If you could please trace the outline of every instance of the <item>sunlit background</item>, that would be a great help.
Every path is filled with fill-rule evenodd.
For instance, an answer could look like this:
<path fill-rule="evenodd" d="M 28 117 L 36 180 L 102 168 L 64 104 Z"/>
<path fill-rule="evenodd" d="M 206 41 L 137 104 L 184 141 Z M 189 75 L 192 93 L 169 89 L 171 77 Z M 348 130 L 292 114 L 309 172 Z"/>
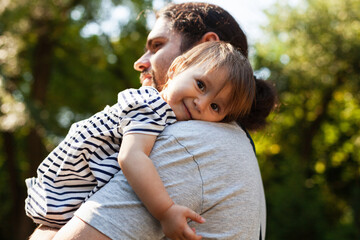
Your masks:
<path fill-rule="evenodd" d="M 267 199 L 267 226 L 266 239 L 319 240 L 360 239 L 360 48 L 360 0 L 355 0 L 213 0 L 208 2 L 220 5 L 234 16 L 247 34 L 250 47 L 250 59 L 256 74 L 274 84 L 278 92 L 279 104 L 274 113 L 270 115 L 268 127 L 261 131 L 251 133 L 254 139 Z M 115 102 L 117 93 L 126 88 L 139 86 L 138 74 L 133 68 L 134 61 L 143 53 L 147 35 L 155 21 L 152 9 L 159 9 L 171 1 L 157 0 L 0 0 L 0 227 L 0 239 L 26 239 L 35 226 L 24 214 L 24 201 L 26 194 L 24 179 L 36 175 L 37 166 L 65 135 L 72 123 L 83 119 Z"/>
<path fill-rule="evenodd" d="M 274 4 L 275 0 L 259 0 L 255 1 L 237 0 L 238 1 L 230 0 L 211 0 L 206 2 L 219 5 L 232 14 L 239 23 L 248 36 L 250 41 L 254 41 L 261 38 L 261 31 L 260 26 L 264 25 L 267 21 L 266 15 L 262 11 L 271 7 L 270 6 Z M 102 33 L 103 32 L 114 38 L 118 38 L 120 31 L 119 25 L 124 25 L 128 21 L 131 10 L 124 6 L 116 6 L 109 0 L 102 0 L 102 17 L 100 23 L 90 23 L 83 29 L 82 33 L 84 37 Z M 75 20 L 80 18 L 84 10 L 83 8 L 79 8 L 72 11 L 71 16 Z M 162 0 L 155 0 L 153 3 L 153 9 L 160 9 L 167 3 Z M 150 29 L 155 20 L 154 14 L 149 14 L 148 22 L 148 26 Z M 173 3 L 179 3 L 190 2 L 192 1 L 176 0 Z M 300 0 L 287 1 L 292 4 L 296 4 Z"/>

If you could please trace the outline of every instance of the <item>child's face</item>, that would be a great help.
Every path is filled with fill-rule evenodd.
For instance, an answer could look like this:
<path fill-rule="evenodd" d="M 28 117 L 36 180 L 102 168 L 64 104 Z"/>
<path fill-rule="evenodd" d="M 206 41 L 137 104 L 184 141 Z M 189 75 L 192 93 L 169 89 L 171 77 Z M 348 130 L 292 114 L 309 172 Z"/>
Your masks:
<path fill-rule="evenodd" d="M 199 66 L 190 67 L 178 74 L 175 74 L 169 78 L 167 87 L 162 92 L 162 96 L 167 103 L 171 106 L 176 116 L 177 120 L 183 121 L 186 120 L 201 120 L 214 122 L 218 122 L 224 119 L 228 112 L 225 108 L 230 100 L 231 88 L 230 84 L 226 80 L 227 72 L 225 68 L 216 69 L 206 74 L 206 66 L 203 65 Z"/>

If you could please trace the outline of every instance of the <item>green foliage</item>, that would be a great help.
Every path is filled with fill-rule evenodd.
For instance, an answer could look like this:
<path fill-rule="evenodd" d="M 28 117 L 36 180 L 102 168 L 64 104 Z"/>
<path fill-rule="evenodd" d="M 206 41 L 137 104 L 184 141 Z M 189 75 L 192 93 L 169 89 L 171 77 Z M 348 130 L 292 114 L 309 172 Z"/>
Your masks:
<path fill-rule="evenodd" d="M 291 6 L 280 3 L 268 10 L 269 24 L 264 30 L 267 34 L 262 42 L 255 45 L 257 53 L 254 60 L 257 66 L 266 66 L 271 72 L 271 79 L 276 85 L 278 91 L 280 104 L 276 112 L 272 117 L 268 135 L 258 133 L 255 140 L 258 149 L 268 203 L 268 216 L 267 239 L 360 239 L 360 231 L 360 145 L 360 96 L 359 92 L 360 78 L 360 2 L 355 0 L 307 0 L 296 6 Z"/>
<path fill-rule="evenodd" d="M 262 172 L 268 206 L 267 239 L 360 239 L 360 126 L 360 92 L 360 2 L 356 0 L 306 0 L 295 6 L 279 4 L 268 10 L 269 25 L 263 30 L 267 33 L 262 41 L 255 45 L 256 53 L 254 60 L 256 66 L 268 68 L 278 91 L 280 105 L 270 119 L 271 123 L 266 132 L 259 132 L 254 136 Z M 132 68 L 133 63 L 142 53 L 147 33 L 145 13 L 153 5 L 151 0 L 122 1 L 114 0 L 108 2 L 131 9 L 128 21 L 119 23 L 120 33 L 115 39 L 103 33 L 90 36 L 84 36 L 84 27 L 91 23 L 99 23 L 104 17 L 102 0 L 5 0 L 0 3 L 0 195 L 2 202 L 0 209 L 0 239 L 25 239 L 34 227 L 24 215 L 23 204 L 25 193 L 24 178 L 35 175 L 36 167 L 67 131 L 72 123 L 85 117 L 116 101 L 117 92 L 127 87 L 138 87 L 138 75 Z"/>

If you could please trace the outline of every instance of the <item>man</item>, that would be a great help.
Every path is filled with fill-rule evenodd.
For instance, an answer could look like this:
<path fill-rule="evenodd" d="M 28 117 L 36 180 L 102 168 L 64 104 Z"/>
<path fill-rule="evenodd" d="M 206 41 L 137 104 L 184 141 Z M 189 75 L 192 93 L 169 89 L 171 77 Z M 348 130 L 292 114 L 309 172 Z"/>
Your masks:
<path fill-rule="evenodd" d="M 178 204 L 187 206 L 203 216 L 207 221 L 202 224 L 189 223 L 190 228 L 195 228 L 197 233 L 182 239 L 200 239 L 199 235 L 207 239 L 264 239 L 266 221 L 265 200 L 259 167 L 249 137 L 237 124 L 212 123 L 197 121 L 179 122 L 169 127 L 159 136 L 150 156 L 153 161 L 166 188 L 173 200 Z M 134 64 L 134 68 L 142 73 L 140 79 L 143 85 L 152 85 L 160 89 L 166 81 L 167 71 L 173 59 L 191 47 L 202 42 L 223 40 L 232 43 L 247 57 L 247 46 L 246 37 L 234 19 L 225 11 L 218 6 L 201 3 L 186 3 L 167 6 L 158 13 L 155 25 L 148 37 L 145 54 Z M 123 174 L 119 172 L 114 178 L 95 194 L 75 213 L 75 217 L 56 234 L 55 239 L 164 239 L 159 223 L 150 215 L 132 190 Z M 34 232 L 32 239 L 50 239 L 57 231 L 41 228 Z"/>

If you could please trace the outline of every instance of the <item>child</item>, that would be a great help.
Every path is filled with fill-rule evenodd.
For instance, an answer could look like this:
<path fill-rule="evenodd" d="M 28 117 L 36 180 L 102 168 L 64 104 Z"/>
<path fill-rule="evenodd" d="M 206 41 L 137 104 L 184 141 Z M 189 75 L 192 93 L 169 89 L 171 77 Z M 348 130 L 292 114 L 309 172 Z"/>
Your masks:
<path fill-rule="evenodd" d="M 192 120 L 200 120 L 218 122 L 228 122 L 236 120 L 246 115 L 250 111 L 255 95 L 255 82 L 250 64 L 246 58 L 230 44 L 222 42 L 206 42 L 197 46 L 175 59 L 168 71 L 168 80 L 163 89 L 160 93 L 152 87 L 143 87 L 137 90 L 131 89 L 119 93 L 117 104 L 106 108 L 88 119 L 73 124 L 67 136 L 49 155 L 38 168 L 38 178 L 27 179 L 28 195 L 26 202 L 26 212 L 35 222 L 53 227 L 61 227 L 72 217 L 75 210 L 95 192 L 111 179 L 114 174 L 121 169 L 129 183 L 152 215 L 159 220 L 163 228 L 164 233 L 168 236 L 176 232 L 180 225 L 185 224 L 187 217 L 200 223 L 205 221 L 200 216 L 191 210 L 173 203 L 166 190 L 154 166 L 148 157 L 158 134 L 167 126 L 177 121 Z"/>

